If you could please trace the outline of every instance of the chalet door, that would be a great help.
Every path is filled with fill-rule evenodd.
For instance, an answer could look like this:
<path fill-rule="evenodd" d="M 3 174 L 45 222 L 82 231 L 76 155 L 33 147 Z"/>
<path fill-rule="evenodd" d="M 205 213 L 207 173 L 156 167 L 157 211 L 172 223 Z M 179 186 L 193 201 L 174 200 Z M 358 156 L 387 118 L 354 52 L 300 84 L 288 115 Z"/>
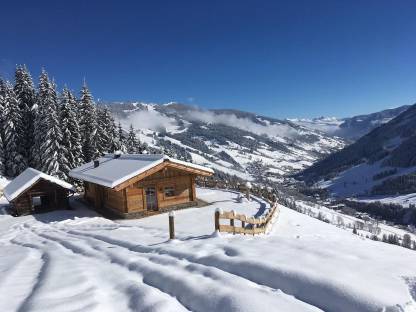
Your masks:
<path fill-rule="evenodd" d="M 157 210 L 157 199 L 156 188 L 154 187 L 148 187 L 145 189 L 146 195 L 146 205 L 147 210 Z"/>

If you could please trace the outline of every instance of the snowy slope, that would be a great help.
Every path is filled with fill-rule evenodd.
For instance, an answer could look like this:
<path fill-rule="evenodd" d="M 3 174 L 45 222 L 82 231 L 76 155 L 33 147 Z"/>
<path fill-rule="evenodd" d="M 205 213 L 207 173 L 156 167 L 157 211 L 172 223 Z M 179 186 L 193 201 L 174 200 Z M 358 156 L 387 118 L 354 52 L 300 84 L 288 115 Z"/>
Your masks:
<path fill-rule="evenodd" d="M 375 128 L 388 122 L 409 108 L 409 105 L 406 105 L 369 114 L 345 118 L 327 117 L 322 117 L 310 119 L 290 119 L 292 122 L 309 128 L 318 130 L 328 134 L 338 136 L 350 140 L 355 141 Z"/>
<path fill-rule="evenodd" d="M 335 311 L 339 312 L 382 311 L 415 311 L 416 273 L 416 252 L 407 249 L 362 238 L 347 231 L 283 207 L 271 233 L 267 236 L 213 235 L 215 209 L 234 210 L 250 214 L 264 213 L 267 209 L 261 202 L 237 203 L 235 193 L 198 188 L 197 195 L 212 204 L 206 207 L 178 211 L 176 215 L 177 240 L 167 241 L 167 214 L 137 220 L 109 221 L 80 206 L 74 211 L 58 211 L 40 215 L 16 218 L 0 214 L 0 273 L 0 311 L 260 311 Z"/>
<path fill-rule="evenodd" d="M 354 143 L 316 163 L 302 172 L 299 177 L 309 182 L 316 182 L 319 187 L 327 188 L 332 193 L 338 196 L 367 195 L 390 195 L 415 193 L 416 189 L 416 105 L 413 105 L 407 110 L 387 123 L 375 129 Z"/>
<path fill-rule="evenodd" d="M 219 171 L 252 180 L 267 177 L 273 181 L 280 181 L 282 176 L 296 172 L 309 166 L 317 160 L 330 153 L 343 147 L 345 142 L 341 139 L 329 136 L 319 131 L 309 129 L 286 120 L 281 120 L 234 110 L 206 110 L 181 104 L 171 103 L 163 105 L 140 103 L 120 104 L 109 104 L 112 112 L 122 123 L 126 129 L 131 123 L 137 129 L 140 139 L 151 146 L 161 146 L 201 165 L 207 165 Z"/>

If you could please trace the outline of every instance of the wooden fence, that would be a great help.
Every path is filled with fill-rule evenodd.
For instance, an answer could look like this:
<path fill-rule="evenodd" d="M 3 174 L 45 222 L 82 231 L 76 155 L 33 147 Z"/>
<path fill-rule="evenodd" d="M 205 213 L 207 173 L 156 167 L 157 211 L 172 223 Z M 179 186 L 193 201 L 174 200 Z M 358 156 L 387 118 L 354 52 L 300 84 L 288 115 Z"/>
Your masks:
<path fill-rule="evenodd" d="M 275 217 L 279 214 L 279 206 L 277 202 L 274 202 L 265 217 L 261 218 L 249 217 L 243 214 L 237 214 L 233 211 L 229 212 L 222 212 L 218 210 L 215 213 L 215 230 L 220 232 L 224 232 L 236 234 L 251 234 L 249 235 L 262 234 L 267 233 L 270 228 L 274 222 Z M 229 220 L 229 225 L 225 225 L 220 223 L 221 219 Z M 235 220 L 240 221 L 240 226 L 235 225 Z"/>

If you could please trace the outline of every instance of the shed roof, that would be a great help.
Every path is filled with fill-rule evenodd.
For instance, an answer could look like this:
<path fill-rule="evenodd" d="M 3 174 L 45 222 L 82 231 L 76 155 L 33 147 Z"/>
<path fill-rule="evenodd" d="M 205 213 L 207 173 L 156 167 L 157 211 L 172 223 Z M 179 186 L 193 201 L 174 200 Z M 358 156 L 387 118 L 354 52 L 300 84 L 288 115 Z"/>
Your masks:
<path fill-rule="evenodd" d="M 75 190 L 74 186 L 64 181 L 57 178 L 44 173 L 35 169 L 29 167 L 25 170 L 8 184 L 4 189 L 4 194 L 6 198 L 9 202 L 12 201 L 29 188 L 37 182 L 38 180 L 43 179 L 67 189 L 72 191 L 76 191 Z"/>
<path fill-rule="evenodd" d="M 124 154 L 115 156 L 114 154 L 108 154 L 98 159 L 99 164 L 98 167 L 94 167 L 94 162 L 90 162 L 83 165 L 70 171 L 69 175 L 74 178 L 112 188 L 164 162 L 165 161 L 201 171 L 210 174 L 215 173 L 212 169 L 187 162 L 178 160 L 161 154 Z"/>

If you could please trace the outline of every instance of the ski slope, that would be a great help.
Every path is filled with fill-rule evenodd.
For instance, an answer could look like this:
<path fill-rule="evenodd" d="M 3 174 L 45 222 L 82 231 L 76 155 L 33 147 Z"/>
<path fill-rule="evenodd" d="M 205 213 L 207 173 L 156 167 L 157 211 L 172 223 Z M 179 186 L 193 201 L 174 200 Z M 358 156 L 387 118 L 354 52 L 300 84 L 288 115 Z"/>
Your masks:
<path fill-rule="evenodd" d="M 238 202 L 236 193 L 198 188 L 197 195 L 212 204 L 206 207 L 188 209 L 176 212 L 175 221 L 177 240 L 168 241 L 168 219 L 166 214 L 135 220 L 111 221 L 103 218 L 74 200 L 75 209 L 15 218 L 5 214 L 0 216 L 0 311 L 272 311 L 416 311 L 416 252 L 404 248 L 365 239 L 344 230 L 283 207 L 280 216 L 269 235 L 249 236 L 214 234 L 214 211 L 218 208 L 254 215 L 261 215 L 267 212 L 268 204 L 257 200 Z"/>

